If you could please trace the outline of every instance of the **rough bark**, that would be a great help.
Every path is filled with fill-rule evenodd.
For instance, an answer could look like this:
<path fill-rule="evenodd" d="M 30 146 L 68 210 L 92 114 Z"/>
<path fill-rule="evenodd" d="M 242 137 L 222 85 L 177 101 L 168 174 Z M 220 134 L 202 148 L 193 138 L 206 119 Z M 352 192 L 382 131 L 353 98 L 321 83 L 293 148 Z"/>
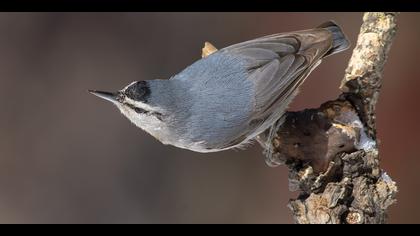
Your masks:
<path fill-rule="evenodd" d="M 338 99 L 324 103 L 318 109 L 307 109 L 303 111 L 287 113 L 284 124 L 277 131 L 271 142 L 273 154 L 268 161 L 271 165 L 285 164 L 290 168 L 289 179 L 289 188 L 293 191 L 301 191 L 298 198 L 290 201 L 289 206 L 297 223 L 347 223 L 351 224 L 366 223 L 385 223 L 387 218 L 386 211 L 389 206 L 394 203 L 397 190 L 396 184 L 379 166 L 379 154 L 376 140 L 375 109 L 381 85 L 383 68 L 393 39 L 396 31 L 396 19 L 397 13 L 365 13 L 359 36 L 340 88 L 343 92 Z M 268 131 L 259 138 L 263 139 L 269 137 Z"/>

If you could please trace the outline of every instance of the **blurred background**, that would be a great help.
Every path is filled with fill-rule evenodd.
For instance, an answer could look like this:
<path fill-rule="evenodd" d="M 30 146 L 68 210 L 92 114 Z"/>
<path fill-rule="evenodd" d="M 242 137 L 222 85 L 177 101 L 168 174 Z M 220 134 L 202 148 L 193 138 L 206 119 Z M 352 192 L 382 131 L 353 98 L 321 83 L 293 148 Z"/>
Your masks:
<path fill-rule="evenodd" d="M 255 145 L 243 151 L 229 151 L 207 154 L 202 154 L 163 145 L 133 125 L 110 104 L 88 94 L 87 89 L 116 90 L 135 80 L 169 78 L 200 58 L 203 42 L 209 41 L 219 48 L 268 34 L 312 28 L 331 18 L 341 25 L 354 46 L 362 20 L 362 13 L 0 13 L 0 223 L 293 223 L 287 204 L 289 199 L 297 196 L 297 192 L 288 192 L 287 167 L 270 168 L 265 165 L 261 147 Z M 420 160 L 418 147 L 420 140 L 419 78 L 418 57 L 420 50 L 420 13 L 402 13 L 398 18 L 399 29 L 385 68 L 383 88 L 379 102 L 377 116 L 382 166 L 399 185 L 398 202 L 389 209 L 389 223 L 420 223 Z M 311 75 L 289 110 L 296 110 L 315 107 L 338 96 L 338 88 L 352 50 L 327 58 Z"/>

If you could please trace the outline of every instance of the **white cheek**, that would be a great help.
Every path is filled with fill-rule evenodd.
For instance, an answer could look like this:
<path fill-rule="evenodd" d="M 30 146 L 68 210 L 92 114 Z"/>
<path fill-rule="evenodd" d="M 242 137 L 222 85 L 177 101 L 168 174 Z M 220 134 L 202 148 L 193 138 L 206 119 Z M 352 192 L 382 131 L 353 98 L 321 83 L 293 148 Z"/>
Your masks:
<path fill-rule="evenodd" d="M 134 123 L 136 123 L 135 120 L 136 120 L 136 116 L 137 114 L 130 109 L 126 107 L 122 106 L 118 106 L 118 107 L 122 114 L 126 117 L 131 121 Z"/>
<path fill-rule="evenodd" d="M 159 131 L 163 130 L 163 125 L 161 121 L 154 117 L 149 115 L 141 114 L 137 113 L 134 111 L 130 109 L 123 106 L 119 106 L 119 108 L 122 114 L 126 117 L 134 124 L 138 127 L 150 133 L 154 133 L 154 131 Z"/>
<path fill-rule="evenodd" d="M 127 117 L 130 121 L 138 127 L 143 128 L 142 121 L 144 122 L 144 119 L 145 117 L 135 112 L 128 108 L 123 107 L 120 109 L 122 114 Z"/>

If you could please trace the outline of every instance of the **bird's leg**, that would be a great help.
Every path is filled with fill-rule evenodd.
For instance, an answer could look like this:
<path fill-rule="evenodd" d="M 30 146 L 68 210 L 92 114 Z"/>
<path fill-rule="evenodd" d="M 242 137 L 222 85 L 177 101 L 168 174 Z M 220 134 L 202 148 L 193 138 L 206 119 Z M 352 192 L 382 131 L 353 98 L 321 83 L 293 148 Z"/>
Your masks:
<path fill-rule="evenodd" d="M 208 56 L 217 51 L 217 47 L 216 49 L 211 43 L 207 42 L 205 42 L 204 47 L 202 49 L 202 58 L 204 58 Z"/>
<path fill-rule="evenodd" d="M 272 141 L 276 135 L 279 128 L 284 122 L 285 117 L 284 116 L 277 121 L 267 130 L 263 133 L 257 136 L 256 140 L 257 140 L 264 149 L 263 154 L 264 152 L 265 160 L 266 164 L 271 167 L 276 167 L 282 164 L 284 164 L 284 160 L 280 157 L 280 153 L 278 152 L 277 151 L 274 155 Z"/>

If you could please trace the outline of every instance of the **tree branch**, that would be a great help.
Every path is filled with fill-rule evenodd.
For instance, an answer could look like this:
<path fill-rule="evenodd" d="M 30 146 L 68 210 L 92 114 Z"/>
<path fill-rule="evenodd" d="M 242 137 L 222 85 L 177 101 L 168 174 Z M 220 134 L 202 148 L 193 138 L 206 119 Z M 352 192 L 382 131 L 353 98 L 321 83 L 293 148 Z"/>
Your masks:
<path fill-rule="evenodd" d="M 378 147 L 376 141 L 375 110 L 381 85 L 383 68 L 396 31 L 396 13 L 365 13 L 357 42 L 340 88 L 343 92 L 338 99 L 324 103 L 319 108 L 287 113 L 284 124 L 278 129 L 269 149 L 273 152 L 268 161 L 272 165 L 285 164 L 290 168 L 289 179 L 289 187 L 292 192 L 300 189 L 301 193 L 298 198 L 290 201 L 289 206 L 297 223 L 386 223 L 386 209 L 394 202 L 397 189 L 395 182 L 379 167 Z M 258 138 L 264 140 L 271 136 L 266 132 Z"/>

